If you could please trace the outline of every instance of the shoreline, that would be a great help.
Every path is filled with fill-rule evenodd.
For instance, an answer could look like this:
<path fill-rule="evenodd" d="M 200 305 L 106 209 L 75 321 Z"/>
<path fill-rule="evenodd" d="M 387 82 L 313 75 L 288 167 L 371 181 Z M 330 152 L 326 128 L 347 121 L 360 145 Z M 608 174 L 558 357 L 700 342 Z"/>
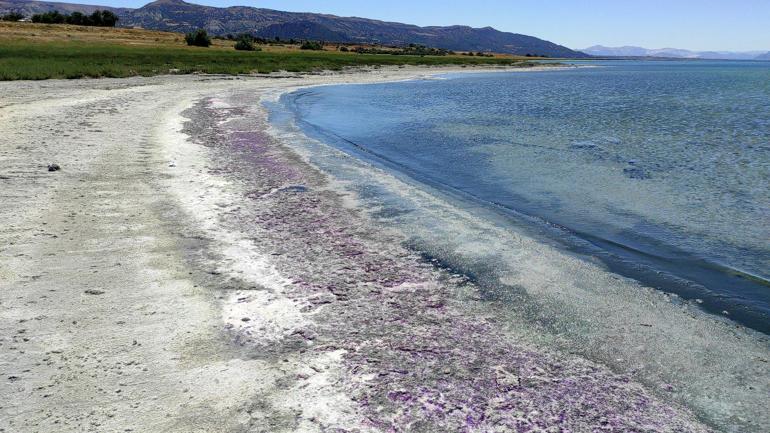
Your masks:
<path fill-rule="evenodd" d="M 0 427 L 15 432 L 51 428 L 61 431 L 122 431 L 129 423 L 137 431 L 237 431 L 316 431 L 337 428 L 349 431 L 418 430 L 429 425 L 447 431 L 562 424 L 580 432 L 599 421 L 618 430 L 654 426 L 659 430 L 709 431 L 686 410 L 622 375 L 579 357 L 547 351 L 506 332 L 500 317 L 487 311 L 473 283 L 429 264 L 401 245 L 401 234 L 378 227 L 330 179 L 270 133 L 265 112 L 258 101 L 299 86 L 420 78 L 421 73 L 451 68 L 397 68 L 372 72 L 279 79 L 195 77 L 152 77 L 147 79 L 27 82 L 13 93 L 16 104 L 0 108 L 7 142 L 3 143 L 4 179 L 17 202 L 0 210 L 8 223 L 2 233 L 2 304 L 0 365 L 7 380 L 0 389 L 0 395 L 26 396 L 0 407 Z M 62 172 L 45 173 L 45 160 L 62 164 Z M 101 409 L 89 413 L 93 401 L 110 401 Z"/>
<path fill-rule="evenodd" d="M 642 286 L 655 287 L 662 292 L 677 296 L 710 314 L 729 323 L 736 323 L 763 336 L 768 336 L 768 326 L 761 311 L 744 310 L 747 305 L 732 303 L 721 299 L 722 293 L 718 291 L 721 287 L 736 287 L 733 292 L 756 289 L 752 284 L 768 287 L 768 281 L 745 271 L 703 258 L 695 253 L 677 250 L 674 246 L 650 237 L 642 237 L 641 233 L 632 233 L 623 239 L 609 239 L 585 226 L 576 227 L 567 220 L 558 221 L 552 216 L 539 214 L 537 208 L 520 203 L 512 205 L 498 203 L 444 183 L 398 162 L 393 161 L 362 144 L 354 143 L 313 125 L 306 124 L 296 128 L 295 133 L 309 136 L 308 140 L 319 141 L 376 167 L 406 183 L 431 190 L 432 194 L 468 207 L 488 207 L 486 214 L 494 214 L 496 220 L 506 220 L 527 232 L 530 237 L 547 242 L 558 242 L 563 248 L 580 256 L 598 258 L 611 272 L 639 282 Z M 262 104 L 270 104 L 270 111 L 280 112 L 282 116 L 297 117 L 295 97 L 289 94 L 319 86 L 305 86 L 281 91 L 262 97 Z M 306 152 L 306 161 L 312 158 L 311 152 Z M 285 102 L 277 102 L 285 96 L 289 99 Z M 676 260 L 666 258 L 672 256 L 681 257 Z"/>
<path fill-rule="evenodd" d="M 495 300 L 499 289 L 485 290 L 483 297 L 492 309 L 505 310 L 498 318 L 521 337 L 530 333 L 542 334 L 526 340 L 608 365 L 614 371 L 630 375 L 651 389 L 663 390 L 664 397 L 687 405 L 726 432 L 738 425 L 749 431 L 762 431 L 763 427 L 748 427 L 753 423 L 764 425 L 768 420 L 756 418 L 750 421 L 745 415 L 762 413 L 763 393 L 758 389 L 770 389 L 765 376 L 768 336 L 737 324 L 728 319 L 702 310 L 699 306 L 617 274 L 583 255 L 544 245 L 539 237 L 520 230 L 501 230 L 493 224 L 479 223 L 478 218 L 501 219 L 500 215 L 487 211 L 475 213 L 456 209 L 453 198 L 407 175 L 359 158 L 318 138 L 305 136 L 301 128 L 286 128 L 289 132 L 273 134 L 277 140 L 286 143 L 301 142 L 289 146 L 317 169 L 338 178 L 334 190 L 349 197 L 350 207 L 361 209 L 384 230 L 407 231 L 412 238 L 406 243 L 442 268 L 467 275 L 478 275 L 477 271 L 463 263 L 488 261 L 490 267 L 499 266 L 494 255 L 476 257 L 462 252 L 462 244 L 475 245 L 485 241 L 490 249 L 507 249 L 499 239 L 506 239 L 531 251 L 531 255 L 544 255 L 547 260 L 520 259 L 515 250 L 503 256 L 518 268 L 528 268 L 534 275 L 525 277 L 500 275 L 499 282 L 476 281 L 481 288 L 487 284 L 499 285 L 514 296 L 502 304 Z M 382 202 L 393 202 L 392 194 L 408 202 L 396 206 L 395 212 L 412 212 L 415 216 L 391 223 L 376 216 L 382 210 Z M 386 198 L 366 200 L 356 197 L 374 190 Z M 427 225 L 431 222 L 424 231 L 415 230 L 415 225 Z M 464 225 L 471 235 L 462 234 L 459 225 Z M 723 396 L 712 401 L 716 388 Z M 522 287 L 528 292 L 522 299 L 518 293 Z M 550 318 L 566 315 L 570 316 L 552 322 Z M 511 302 L 524 302 L 524 307 L 511 305 Z M 688 347 L 687 353 L 679 356 L 683 346 Z M 412 227 L 404 228 L 405 221 L 411 221 Z M 725 345 L 717 348 L 715 340 Z M 494 234 L 484 238 L 486 231 Z"/>

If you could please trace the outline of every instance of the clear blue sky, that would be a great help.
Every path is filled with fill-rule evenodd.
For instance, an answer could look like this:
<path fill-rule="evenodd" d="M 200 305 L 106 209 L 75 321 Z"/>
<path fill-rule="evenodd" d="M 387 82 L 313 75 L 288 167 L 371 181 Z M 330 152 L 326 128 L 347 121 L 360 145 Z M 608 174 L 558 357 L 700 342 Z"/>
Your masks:
<path fill-rule="evenodd" d="M 440 25 L 463 24 L 478 27 L 491 26 L 501 30 L 532 35 L 574 48 L 584 48 L 597 44 L 612 46 L 635 45 L 651 48 L 671 47 L 698 50 L 770 50 L 770 0 L 484 0 L 262 0 L 188 0 L 193 3 L 217 6 L 242 5 L 292 11 L 321 12 L 344 16 L 356 16 L 423 25 Z M 132 7 L 139 7 L 150 0 L 67 0 L 73 2 Z"/>

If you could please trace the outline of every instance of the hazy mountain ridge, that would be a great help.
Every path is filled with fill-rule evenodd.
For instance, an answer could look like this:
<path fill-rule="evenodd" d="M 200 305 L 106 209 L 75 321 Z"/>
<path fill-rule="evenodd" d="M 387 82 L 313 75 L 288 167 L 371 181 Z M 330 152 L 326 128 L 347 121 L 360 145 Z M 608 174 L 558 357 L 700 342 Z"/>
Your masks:
<path fill-rule="evenodd" d="M 120 18 L 119 25 L 126 27 L 136 26 L 150 29 L 186 32 L 202 27 L 215 34 L 240 33 L 247 32 L 266 37 L 321 39 L 333 42 L 347 42 L 378 43 L 386 45 L 422 44 L 433 47 L 461 51 L 488 51 L 521 55 L 528 54 L 546 55 L 552 57 L 587 57 L 585 53 L 579 52 L 560 45 L 531 36 L 499 31 L 490 27 L 476 28 L 465 26 L 427 27 L 355 17 L 340 17 L 326 14 L 285 12 L 244 6 L 221 8 L 197 5 L 178 0 L 158 0 L 137 9 L 102 7 L 98 6 L 18 0 L 0 0 L 0 13 L 8 11 L 19 11 L 27 15 L 52 10 L 66 12 L 75 10 L 90 11 L 98 8 L 115 11 Z"/>
<path fill-rule="evenodd" d="M 28 17 L 33 14 L 46 12 L 56 10 L 63 13 L 69 13 L 77 11 L 87 13 L 91 13 L 97 9 L 113 11 L 119 15 L 127 13 L 133 9 L 127 8 L 119 8 L 104 6 L 100 6 L 72 3 L 63 3 L 40 1 L 8 0 L 0 0 L 0 14 L 11 12 L 18 12 Z"/>
<path fill-rule="evenodd" d="M 758 51 L 735 52 L 731 51 L 695 51 L 683 49 L 672 48 L 650 49 L 634 46 L 610 47 L 599 45 L 594 45 L 581 51 L 594 56 L 631 57 L 658 57 L 675 58 L 698 59 L 752 60 L 770 60 L 770 52 Z"/>

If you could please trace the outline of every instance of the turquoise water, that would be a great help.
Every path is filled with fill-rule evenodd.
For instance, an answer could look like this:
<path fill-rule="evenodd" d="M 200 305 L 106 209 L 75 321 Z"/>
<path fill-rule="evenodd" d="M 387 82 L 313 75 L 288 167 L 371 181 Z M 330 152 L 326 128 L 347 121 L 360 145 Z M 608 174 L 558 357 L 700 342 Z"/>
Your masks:
<path fill-rule="evenodd" d="M 529 224 L 567 250 L 601 260 L 609 269 L 657 288 L 696 301 L 702 308 L 766 333 L 770 331 L 770 83 L 770 62 L 609 62 L 593 68 L 521 73 L 460 74 L 433 80 L 350 86 L 326 86 L 298 91 L 283 98 L 305 133 L 376 165 L 464 201 L 508 215 L 512 224 Z M 464 270 L 483 279 L 484 268 Z"/>

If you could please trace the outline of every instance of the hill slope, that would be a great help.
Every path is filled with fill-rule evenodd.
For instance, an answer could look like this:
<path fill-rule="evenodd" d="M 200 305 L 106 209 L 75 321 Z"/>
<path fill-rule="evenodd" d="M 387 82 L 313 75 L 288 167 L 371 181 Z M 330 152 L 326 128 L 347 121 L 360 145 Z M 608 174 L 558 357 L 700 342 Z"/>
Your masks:
<path fill-rule="evenodd" d="M 131 12 L 133 9 L 125 8 L 117 8 L 105 6 L 100 6 L 71 3 L 64 3 L 40 1 L 12 0 L 0 0 L 0 14 L 4 14 L 8 12 L 18 12 L 29 17 L 33 14 L 57 10 L 62 13 L 70 13 L 76 11 L 87 13 L 91 13 L 97 9 L 110 10 L 121 16 Z"/>
<path fill-rule="evenodd" d="M 422 44 L 433 47 L 462 51 L 489 51 L 513 54 L 535 54 L 553 57 L 587 57 L 584 53 L 578 52 L 557 44 L 530 36 L 499 31 L 490 27 L 474 28 L 464 26 L 426 27 L 361 18 L 311 13 L 296 13 L 241 6 L 224 8 L 197 5 L 178 0 L 158 0 L 137 9 L 102 7 L 116 12 L 120 18 L 119 25 L 129 27 L 136 26 L 149 29 L 185 32 L 198 28 L 204 28 L 215 34 L 250 32 L 265 37 L 324 39 L 333 42 L 379 43 L 386 45 Z M 62 12 L 76 10 L 90 11 L 98 7 L 90 6 L 21 0 L 0 0 L 0 13 L 15 10 L 28 14 L 56 9 Z"/>

